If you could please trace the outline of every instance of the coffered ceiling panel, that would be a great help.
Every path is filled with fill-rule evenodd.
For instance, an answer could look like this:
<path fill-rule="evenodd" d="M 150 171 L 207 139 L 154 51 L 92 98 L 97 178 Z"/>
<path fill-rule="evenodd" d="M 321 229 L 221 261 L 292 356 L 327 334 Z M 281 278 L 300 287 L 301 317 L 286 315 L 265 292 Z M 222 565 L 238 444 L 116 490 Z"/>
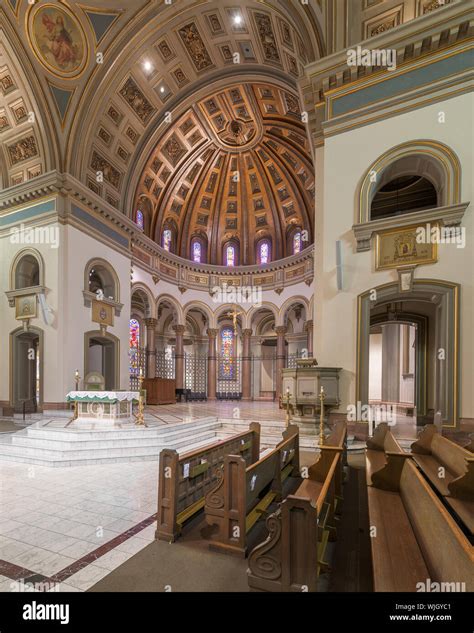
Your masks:
<path fill-rule="evenodd" d="M 160 243 L 163 227 L 174 226 L 177 230 L 177 253 L 189 258 L 192 236 L 204 236 L 209 244 L 208 262 L 222 264 L 221 245 L 232 238 L 240 244 L 241 264 L 255 264 L 255 248 L 258 240 L 267 236 L 272 242 L 273 260 L 288 255 L 286 244 L 287 230 L 294 226 L 304 227 L 312 236 L 313 228 L 314 172 L 297 96 L 288 90 L 266 83 L 233 84 L 201 99 L 191 107 L 167 130 L 152 152 L 141 177 L 135 199 L 135 206 L 150 216 L 145 223 L 150 236 Z"/>

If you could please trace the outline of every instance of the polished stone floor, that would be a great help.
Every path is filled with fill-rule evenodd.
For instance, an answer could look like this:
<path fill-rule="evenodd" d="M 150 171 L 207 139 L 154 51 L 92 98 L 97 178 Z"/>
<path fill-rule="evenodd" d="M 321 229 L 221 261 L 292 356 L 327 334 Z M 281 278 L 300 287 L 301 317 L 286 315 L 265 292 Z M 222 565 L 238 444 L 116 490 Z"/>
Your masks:
<path fill-rule="evenodd" d="M 65 468 L 56 468 L 0 460 L 0 592 L 22 590 L 21 583 L 32 583 L 41 590 L 85 591 L 153 540 L 157 505 L 158 460 L 90 465 Z M 242 403 L 237 401 L 220 403 L 185 403 L 160 407 L 148 407 L 145 417 L 159 426 L 178 424 L 197 418 L 216 416 L 221 420 L 239 423 L 257 421 L 264 427 L 284 426 L 285 413 L 273 403 L 263 402 Z M 398 437 L 413 438 L 416 433 L 415 419 L 403 419 L 393 430 Z"/>

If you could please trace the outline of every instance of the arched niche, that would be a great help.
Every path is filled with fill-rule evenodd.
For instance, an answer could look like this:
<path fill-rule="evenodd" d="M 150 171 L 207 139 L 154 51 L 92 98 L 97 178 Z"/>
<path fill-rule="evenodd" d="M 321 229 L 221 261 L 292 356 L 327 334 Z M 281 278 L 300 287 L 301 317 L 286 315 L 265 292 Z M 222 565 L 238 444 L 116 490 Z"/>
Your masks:
<path fill-rule="evenodd" d="M 120 283 L 119 278 L 114 268 L 105 259 L 99 258 L 94 258 L 89 260 L 84 269 L 84 286 L 83 291 L 84 305 L 89 308 L 93 300 L 99 299 L 114 307 L 116 317 L 119 316 L 124 305 L 120 303 Z"/>
<path fill-rule="evenodd" d="M 18 252 L 13 260 L 10 272 L 10 290 L 22 290 L 28 288 L 35 288 L 44 285 L 45 268 L 43 259 L 40 253 L 36 249 L 28 248 Z"/>
<path fill-rule="evenodd" d="M 357 251 L 370 250 L 372 233 L 376 230 L 381 230 L 419 222 L 438 221 L 447 226 L 459 226 L 468 203 L 461 203 L 461 168 L 459 159 L 453 150 L 440 142 L 429 140 L 415 140 L 403 143 L 388 150 L 369 166 L 362 177 L 357 194 L 357 217 L 353 229 L 357 242 Z M 423 205 L 423 200 L 419 200 L 420 204 L 412 209 L 404 208 L 403 213 L 374 218 L 371 214 L 372 204 L 377 195 L 395 181 L 417 176 L 418 182 L 413 184 L 424 189 L 427 204 Z"/>

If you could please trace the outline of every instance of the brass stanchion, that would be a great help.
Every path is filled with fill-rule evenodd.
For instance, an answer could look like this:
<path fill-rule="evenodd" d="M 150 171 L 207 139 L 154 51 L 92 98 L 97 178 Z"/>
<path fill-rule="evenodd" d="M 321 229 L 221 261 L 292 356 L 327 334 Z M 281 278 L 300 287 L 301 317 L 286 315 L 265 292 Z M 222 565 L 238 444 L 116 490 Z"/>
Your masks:
<path fill-rule="evenodd" d="M 319 440 L 319 444 L 321 447 L 324 443 L 324 404 L 325 394 L 323 386 L 321 386 L 320 391 L 319 400 L 320 398 L 320 425 L 319 433 L 320 435 Z"/>
<path fill-rule="evenodd" d="M 290 423 L 289 402 L 290 404 L 290 391 L 289 387 L 287 387 L 286 392 L 286 427 L 288 427 Z"/>
<path fill-rule="evenodd" d="M 79 370 L 75 369 L 75 388 L 76 392 L 79 391 L 79 386 L 81 378 L 79 374 Z M 75 400 L 73 406 L 73 416 L 72 421 L 76 420 L 78 417 L 78 402 L 79 401 Z"/>
<path fill-rule="evenodd" d="M 139 383 L 139 393 L 138 410 L 135 423 L 137 425 L 146 426 L 144 419 L 144 405 L 143 401 L 142 392 L 143 374 L 140 368 Z"/>

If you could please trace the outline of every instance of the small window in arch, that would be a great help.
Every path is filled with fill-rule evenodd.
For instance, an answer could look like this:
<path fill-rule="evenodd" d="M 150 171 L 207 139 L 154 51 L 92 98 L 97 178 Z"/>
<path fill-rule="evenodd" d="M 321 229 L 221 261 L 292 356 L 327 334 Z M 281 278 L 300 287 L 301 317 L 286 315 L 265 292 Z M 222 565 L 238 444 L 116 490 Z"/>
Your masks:
<path fill-rule="evenodd" d="M 235 265 L 235 247 L 232 245 L 228 245 L 226 248 L 226 265 L 230 267 L 236 266 Z"/>
<path fill-rule="evenodd" d="M 163 248 L 168 251 L 171 251 L 172 234 L 170 229 L 165 229 L 163 232 Z"/>
<path fill-rule="evenodd" d="M 198 240 L 194 240 L 192 247 L 192 257 L 193 261 L 197 263 L 201 263 L 202 261 L 202 249 L 201 242 Z"/>
<path fill-rule="evenodd" d="M 268 241 L 263 241 L 259 243 L 258 254 L 258 259 L 260 264 L 266 264 L 270 262 L 270 245 Z"/>
<path fill-rule="evenodd" d="M 296 254 L 301 252 L 302 248 L 302 240 L 301 231 L 298 231 L 294 234 L 293 239 L 293 254 Z"/>
<path fill-rule="evenodd" d="M 136 222 L 137 226 L 143 230 L 144 228 L 144 216 L 142 211 L 141 210 L 137 210 L 136 213 Z"/>

